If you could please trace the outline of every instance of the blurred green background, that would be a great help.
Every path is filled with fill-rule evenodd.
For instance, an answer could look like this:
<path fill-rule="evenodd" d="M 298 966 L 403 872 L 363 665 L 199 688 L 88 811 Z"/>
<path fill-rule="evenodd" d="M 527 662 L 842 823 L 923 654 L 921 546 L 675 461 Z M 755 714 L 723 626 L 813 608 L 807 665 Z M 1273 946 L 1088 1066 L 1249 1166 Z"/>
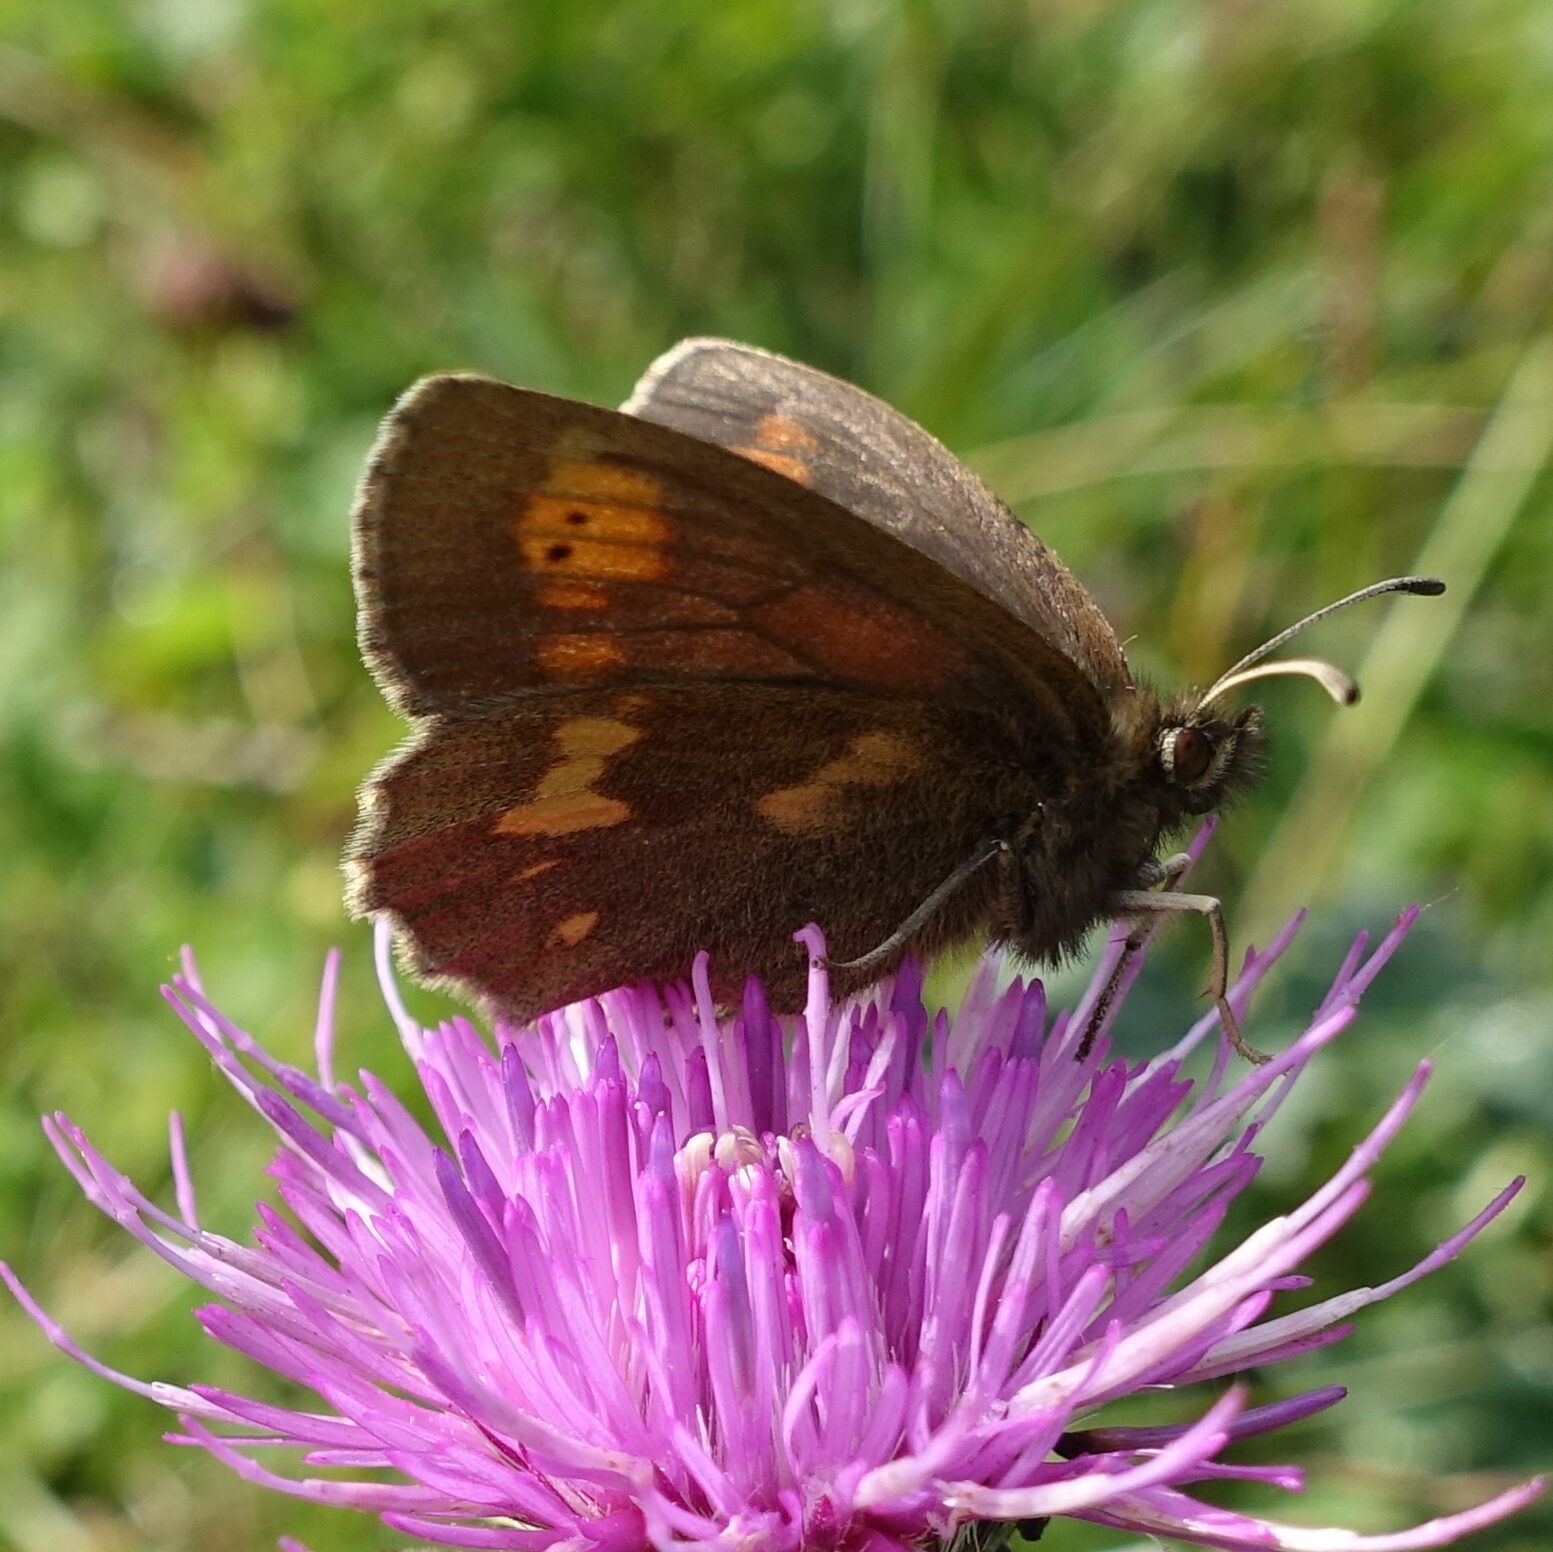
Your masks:
<path fill-rule="evenodd" d="M 37 1131 L 38 1112 L 63 1106 L 153 1194 L 168 1197 L 164 1114 L 184 1111 L 207 1222 L 245 1234 L 267 1135 L 161 1007 L 155 986 L 191 939 L 217 999 L 291 1058 L 303 1061 L 324 947 L 347 947 L 345 1058 L 407 1081 L 370 983 L 367 931 L 343 921 L 336 861 L 360 775 L 398 735 L 355 655 L 345 519 L 354 478 L 384 408 L 420 372 L 462 366 L 609 403 L 680 334 L 718 331 L 786 351 L 855 379 L 904 407 L 979 466 L 1097 593 L 1143 673 L 1200 683 L 1296 614 L 1386 573 L 1436 570 L 1450 596 L 1354 611 L 1309 643 L 1366 673 L 1365 703 L 1339 714 L 1306 684 L 1267 687 L 1276 758 L 1264 790 L 1226 825 L 1204 872 L 1245 942 L 1306 900 L 1317 920 L 1248 1025 L 1259 1044 L 1285 1039 L 1354 929 L 1384 926 L 1407 899 L 1434 903 L 1349 1038 L 1324 1060 L 1281 1120 L 1254 1207 L 1281 1211 L 1340 1159 L 1425 1054 L 1439 1074 L 1361 1218 L 1317 1260 L 1322 1290 L 1381 1281 L 1405 1267 L 1520 1170 L 1532 1185 L 1471 1253 L 1266 1389 L 1346 1381 L 1352 1398 L 1291 1441 L 1314 1475 L 1305 1500 L 1246 1499 L 1290 1518 L 1387 1528 L 1458 1507 L 1553 1456 L 1553 866 L 1553 485 L 1553 19 L 1545 0 L 908 0 L 656 0 L 370 5 L 337 0 L 0 0 L 0 1249 L 84 1344 L 138 1376 L 242 1382 L 248 1371 L 195 1336 L 187 1287 L 85 1206 Z M 166 1417 L 71 1366 L 0 1303 L 0 1545 L 30 1552 L 262 1548 L 289 1529 L 322 1551 L 398 1544 L 367 1520 L 275 1499 L 159 1439 Z M 1181 928 L 1162 947 L 1124 1024 L 1141 1048 L 1181 1027 L 1206 967 L 1206 935 Z M 1482 1549 L 1546 1549 L 1546 1514 L 1480 1536 Z M 1115 1548 L 1116 1537 L 1061 1525 L 1052 1548 Z"/>

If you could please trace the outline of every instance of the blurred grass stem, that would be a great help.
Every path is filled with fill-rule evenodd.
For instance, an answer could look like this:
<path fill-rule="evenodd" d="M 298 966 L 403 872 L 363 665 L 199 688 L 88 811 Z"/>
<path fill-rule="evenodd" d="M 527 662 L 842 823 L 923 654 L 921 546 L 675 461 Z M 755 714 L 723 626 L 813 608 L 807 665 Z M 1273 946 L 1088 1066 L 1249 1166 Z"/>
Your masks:
<path fill-rule="evenodd" d="M 1005 499 L 1016 505 L 1115 479 L 1219 469 L 1263 469 L 1272 466 L 1327 463 L 1427 468 L 1460 465 L 1481 443 L 1482 411 L 1456 405 L 1344 399 L 1316 408 L 1265 408 L 1236 405 L 1170 406 L 1121 412 L 1024 436 L 979 451 L 971 462 Z"/>
<path fill-rule="evenodd" d="M 1360 802 L 1373 776 L 1390 756 L 1425 686 L 1445 655 L 1493 559 L 1553 451 L 1553 340 L 1539 338 L 1527 349 L 1419 555 L 1414 570 L 1445 579 L 1450 591 L 1426 606 L 1409 604 L 1390 610 L 1356 676 L 1366 694 L 1362 714 L 1334 717 L 1310 762 L 1309 771 L 1267 846 L 1241 897 L 1238 936 L 1242 942 L 1266 936 L 1294 902 L 1321 896 L 1348 851 Z"/>

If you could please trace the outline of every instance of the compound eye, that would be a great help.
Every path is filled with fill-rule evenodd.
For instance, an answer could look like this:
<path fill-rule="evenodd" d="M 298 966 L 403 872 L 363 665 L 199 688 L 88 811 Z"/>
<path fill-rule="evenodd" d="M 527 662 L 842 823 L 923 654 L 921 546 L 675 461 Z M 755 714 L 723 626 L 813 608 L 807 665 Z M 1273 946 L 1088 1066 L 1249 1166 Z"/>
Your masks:
<path fill-rule="evenodd" d="M 1189 726 L 1168 730 L 1161 741 L 1161 759 L 1167 775 L 1178 784 L 1191 786 L 1200 781 L 1207 775 L 1213 762 L 1214 748 L 1212 739 L 1199 729 Z"/>

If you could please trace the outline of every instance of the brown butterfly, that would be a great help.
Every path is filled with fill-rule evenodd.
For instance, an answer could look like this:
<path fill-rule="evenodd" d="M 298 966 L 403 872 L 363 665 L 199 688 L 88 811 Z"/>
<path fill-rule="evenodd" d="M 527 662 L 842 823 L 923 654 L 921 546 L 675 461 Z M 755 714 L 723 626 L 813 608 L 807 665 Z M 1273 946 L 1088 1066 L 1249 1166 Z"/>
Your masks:
<path fill-rule="evenodd" d="M 1112 628 L 1060 560 L 924 429 L 858 388 L 781 357 L 723 340 L 686 340 L 654 364 L 620 412 L 468 376 L 432 376 L 413 387 L 388 417 L 357 496 L 354 557 L 361 649 L 387 699 L 414 725 L 410 741 L 368 777 L 347 859 L 352 910 L 392 916 L 418 975 L 465 989 L 517 1019 L 627 982 L 683 976 L 697 950 L 710 949 L 714 991 L 731 1001 L 758 974 L 778 1010 L 801 1006 L 807 966 L 790 935 L 810 920 L 825 927 L 844 986 L 865 984 L 900 962 L 981 935 L 1037 961 L 1073 953 L 1097 921 L 1187 910 L 1208 916 L 1216 938 L 1212 987 L 1231 1040 L 1241 1043 L 1224 996 L 1228 954 L 1217 900 L 1158 888 L 1180 870 L 1161 840 L 1253 779 L 1261 738 L 1258 709 L 1222 714 L 1213 705 L 1232 687 L 1268 673 L 1310 673 L 1342 701 L 1357 693 L 1345 674 L 1323 662 L 1261 662 L 1297 630 L 1346 603 L 1387 591 L 1442 592 L 1441 583 L 1404 577 L 1366 589 L 1283 632 L 1202 693 L 1164 700 L 1133 680 Z"/>

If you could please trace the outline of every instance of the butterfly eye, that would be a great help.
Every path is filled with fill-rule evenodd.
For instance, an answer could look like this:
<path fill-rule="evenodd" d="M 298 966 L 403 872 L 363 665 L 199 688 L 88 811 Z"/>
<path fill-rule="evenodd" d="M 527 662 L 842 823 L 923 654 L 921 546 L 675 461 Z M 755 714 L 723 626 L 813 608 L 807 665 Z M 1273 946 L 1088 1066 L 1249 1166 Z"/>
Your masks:
<path fill-rule="evenodd" d="M 1208 773 L 1213 763 L 1214 753 L 1213 740 L 1201 730 L 1189 726 L 1169 729 L 1162 735 L 1160 743 L 1161 762 L 1166 773 L 1175 783 L 1190 787 L 1203 779 Z"/>

